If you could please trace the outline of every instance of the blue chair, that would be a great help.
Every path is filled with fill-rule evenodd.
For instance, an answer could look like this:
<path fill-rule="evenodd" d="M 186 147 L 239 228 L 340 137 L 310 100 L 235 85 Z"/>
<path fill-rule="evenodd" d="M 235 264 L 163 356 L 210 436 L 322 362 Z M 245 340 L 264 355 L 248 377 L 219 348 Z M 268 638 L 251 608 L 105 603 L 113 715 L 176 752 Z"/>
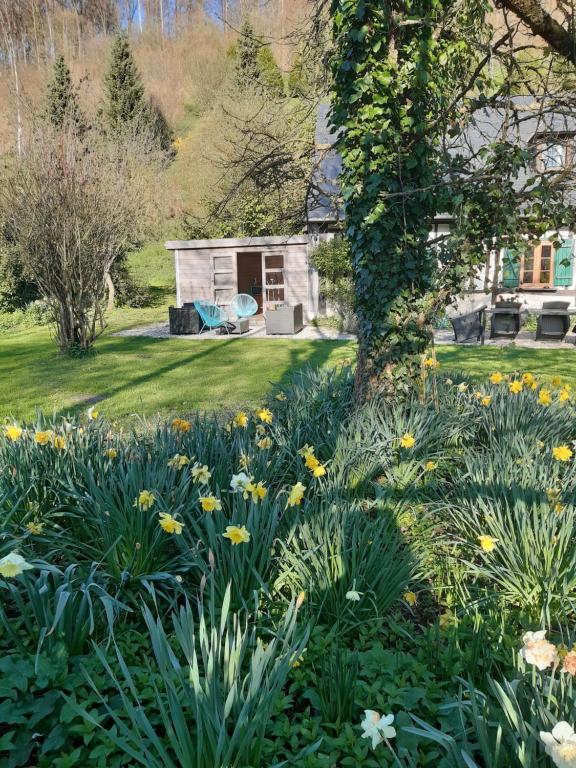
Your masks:
<path fill-rule="evenodd" d="M 194 305 L 202 323 L 200 334 L 206 328 L 212 330 L 218 328 L 224 328 L 229 334 L 231 325 L 226 312 L 223 308 L 209 302 L 202 300 L 195 300 Z"/>
<path fill-rule="evenodd" d="M 237 294 L 232 298 L 230 306 L 237 318 L 246 318 L 255 315 L 258 310 L 258 303 L 253 297 L 247 294 Z"/>

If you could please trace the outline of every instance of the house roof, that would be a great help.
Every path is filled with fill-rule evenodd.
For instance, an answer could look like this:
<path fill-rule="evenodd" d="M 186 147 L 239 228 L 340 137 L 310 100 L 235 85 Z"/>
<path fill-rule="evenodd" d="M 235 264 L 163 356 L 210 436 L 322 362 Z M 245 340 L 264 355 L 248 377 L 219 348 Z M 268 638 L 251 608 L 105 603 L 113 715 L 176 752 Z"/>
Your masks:
<path fill-rule="evenodd" d="M 526 148 L 539 136 L 576 134 L 576 112 L 569 108 L 561 110 L 546 97 L 517 96 L 502 102 L 502 106 L 477 108 L 464 131 L 454 140 L 446 139 L 446 148 L 453 154 L 460 154 L 470 159 L 471 164 L 480 167 L 483 160 L 478 155 L 479 150 L 495 141 L 506 132 L 507 140 Z M 342 168 L 341 157 L 334 148 L 339 133 L 329 126 L 330 105 L 320 104 L 317 113 L 316 135 L 317 159 L 312 185 L 313 190 L 308 203 L 308 223 L 336 223 L 344 218 L 342 206 L 339 200 L 339 190 L 338 177 Z M 517 185 L 519 189 L 523 187 L 529 176 L 527 168 L 518 178 Z"/>

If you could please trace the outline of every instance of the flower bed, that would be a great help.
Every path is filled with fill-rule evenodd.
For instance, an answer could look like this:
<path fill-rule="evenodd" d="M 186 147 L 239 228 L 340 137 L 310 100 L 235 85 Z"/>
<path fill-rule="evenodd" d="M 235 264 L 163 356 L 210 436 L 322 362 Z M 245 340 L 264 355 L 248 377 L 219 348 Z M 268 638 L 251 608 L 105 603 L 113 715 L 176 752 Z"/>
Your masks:
<path fill-rule="evenodd" d="M 195 415 L 125 433 L 92 408 L 82 419 L 49 419 L 40 413 L 34 424 L 5 423 L 0 441 L 0 766 L 180 766 L 200 768 L 288 765 L 305 766 L 576 766 L 574 612 L 576 595 L 575 416 L 571 388 L 560 380 L 541 384 L 529 372 L 508 378 L 492 371 L 482 385 L 442 378 L 433 357 L 423 361 L 422 387 L 411 402 L 392 407 L 378 402 L 355 408 L 352 369 L 302 374 L 255 412 L 238 411 L 225 422 Z"/>

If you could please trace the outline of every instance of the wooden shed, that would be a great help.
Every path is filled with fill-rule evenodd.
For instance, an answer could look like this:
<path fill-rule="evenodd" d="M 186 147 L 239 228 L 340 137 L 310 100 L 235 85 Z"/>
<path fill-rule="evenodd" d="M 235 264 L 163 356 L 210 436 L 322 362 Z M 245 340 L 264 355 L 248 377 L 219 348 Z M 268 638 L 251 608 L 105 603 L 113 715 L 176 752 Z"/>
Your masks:
<path fill-rule="evenodd" d="M 177 306 L 202 298 L 225 308 L 234 295 L 240 293 L 252 295 L 258 303 L 260 313 L 272 304 L 302 304 L 305 319 L 311 320 L 318 312 L 319 285 L 317 272 L 310 266 L 308 255 L 309 249 L 309 237 L 304 235 L 291 237 L 258 237 L 235 239 L 230 238 L 205 240 L 170 241 L 165 244 L 166 249 L 174 252 L 177 296 Z"/>

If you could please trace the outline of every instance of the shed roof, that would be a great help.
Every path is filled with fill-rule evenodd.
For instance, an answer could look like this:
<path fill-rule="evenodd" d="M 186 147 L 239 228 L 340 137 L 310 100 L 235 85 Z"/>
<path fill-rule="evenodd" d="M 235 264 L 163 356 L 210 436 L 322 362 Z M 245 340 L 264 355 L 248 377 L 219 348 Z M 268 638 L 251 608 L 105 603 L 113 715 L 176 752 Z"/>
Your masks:
<path fill-rule="evenodd" d="M 229 248 L 252 248 L 306 244 L 308 243 L 308 236 L 267 236 L 265 237 L 233 238 L 225 238 L 194 240 L 183 240 L 167 241 L 164 247 L 168 250 L 185 250 Z"/>

